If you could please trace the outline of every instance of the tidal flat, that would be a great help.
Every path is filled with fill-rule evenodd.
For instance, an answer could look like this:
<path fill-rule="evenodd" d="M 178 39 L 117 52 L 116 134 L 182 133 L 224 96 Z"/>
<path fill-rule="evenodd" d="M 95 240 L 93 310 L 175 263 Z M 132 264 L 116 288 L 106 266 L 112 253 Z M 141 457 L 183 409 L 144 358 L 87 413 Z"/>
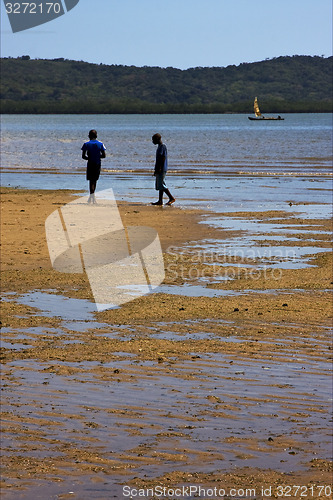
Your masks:
<path fill-rule="evenodd" d="M 97 312 L 87 277 L 83 274 L 63 274 L 51 268 L 43 224 L 50 213 L 78 196 L 78 192 L 2 188 L 2 420 L 2 499 L 95 499 L 124 498 L 124 486 L 150 489 L 162 484 L 170 489 L 185 485 L 246 489 L 255 488 L 257 499 L 262 488 L 301 485 L 319 499 L 318 485 L 326 486 L 322 498 L 331 498 L 332 457 L 331 418 L 332 396 L 332 263 L 331 220 L 315 212 L 316 204 L 303 216 L 299 206 L 295 205 L 286 210 L 241 211 L 209 213 L 202 209 L 151 206 L 143 203 L 119 201 L 118 206 L 124 226 L 148 226 L 156 229 L 160 238 L 166 273 L 164 283 L 153 292 L 113 309 Z"/>

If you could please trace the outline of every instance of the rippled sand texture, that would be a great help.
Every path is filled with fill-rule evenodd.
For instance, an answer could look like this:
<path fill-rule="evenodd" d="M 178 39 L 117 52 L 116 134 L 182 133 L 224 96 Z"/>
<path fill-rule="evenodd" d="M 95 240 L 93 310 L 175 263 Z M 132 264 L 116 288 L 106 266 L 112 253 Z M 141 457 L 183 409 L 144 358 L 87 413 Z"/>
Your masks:
<path fill-rule="evenodd" d="M 157 228 L 164 253 L 166 279 L 157 292 L 130 302 L 120 308 L 97 313 L 85 275 L 69 275 L 52 271 L 45 242 L 44 221 L 52 211 L 74 198 L 68 191 L 2 190 L 2 378 L 2 446 L 3 452 L 2 499 L 98 499 L 123 498 L 123 485 L 140 488 L 157 486 L 197 485 L 228 488 L 255 488 L 258 499 L 262 487 L 329 485 L 331 480 L 331 372 L 332 362 L 331 323 L 332 319 L 331 230 L 329 218 L 304 217 L 297 205 L 289 211 L 240 212 L 212 214 L 173 207 L 158 208 L 136 203 L 120 203 L 119 207 L 124 225 L 141 225 Z M 311 490 L 315 499 L 319 490 Z"/>

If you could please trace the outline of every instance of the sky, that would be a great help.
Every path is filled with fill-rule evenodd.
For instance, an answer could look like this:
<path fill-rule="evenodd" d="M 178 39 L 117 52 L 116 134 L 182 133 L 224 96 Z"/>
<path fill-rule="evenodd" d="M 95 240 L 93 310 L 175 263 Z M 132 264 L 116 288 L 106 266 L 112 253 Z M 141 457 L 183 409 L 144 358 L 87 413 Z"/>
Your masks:
<path fill-rule="evenodd" d="M 66 59 L 79 60 L 95 63 L 143 66 L 173 67 L 183 69 L 200 66 L 204 67 L 236 65 L 246 62 L 254 62 L 281 56 L 304 55 L 318 55 L 327 57 L 332 55 L 332 0 L 163 0 L 79 0 L 78 4 L 65 14 L 45 24 L 13 34 L 7 17 L 4 4 L 9 0 L 1 1 L 1 57 L 17 57 L 28 54 L 31 58 L 51 59 L 62 57 Z M 65 0 L 59 0 L 63 5 Z"/>

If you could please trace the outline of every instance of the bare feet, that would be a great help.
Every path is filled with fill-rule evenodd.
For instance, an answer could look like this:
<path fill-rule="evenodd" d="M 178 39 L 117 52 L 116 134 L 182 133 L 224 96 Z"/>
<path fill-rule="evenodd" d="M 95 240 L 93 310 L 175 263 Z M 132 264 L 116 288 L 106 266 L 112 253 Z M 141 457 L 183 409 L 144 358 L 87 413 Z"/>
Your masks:
<path fill-rule="evenodd" d="M 90 194 L 89 198 L 88 199 L 88 204 L 93 203 L 93 204 L 97 204 L 96 197 L 95 199 L 95 194 Z"/>
<path fill-rule="evenodd" d="M 154 205 L 161 205 L 164 203 L 157 201 L 159 202 L 154 202 L 150 204 Z"/>
<path fill-rule="evenodd" d="M 170 200 L 165 204 L 167 205 L 171 205 L 176 201 L 173 197 L 172 199 L 168 199 Z"/>

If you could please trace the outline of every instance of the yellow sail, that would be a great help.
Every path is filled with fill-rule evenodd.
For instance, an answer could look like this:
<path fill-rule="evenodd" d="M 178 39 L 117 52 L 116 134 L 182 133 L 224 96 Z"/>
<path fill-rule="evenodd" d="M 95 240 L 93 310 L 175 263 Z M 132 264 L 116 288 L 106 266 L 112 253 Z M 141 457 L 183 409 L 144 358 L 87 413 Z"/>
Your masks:
<path fill-rule="evenodd" d="M 258 105 L 257 98 L 258 97 L 255 97 L 254 104 L 254 110 L 255 116 L 260 117 L 261 115 L 261 113 Z"/>

